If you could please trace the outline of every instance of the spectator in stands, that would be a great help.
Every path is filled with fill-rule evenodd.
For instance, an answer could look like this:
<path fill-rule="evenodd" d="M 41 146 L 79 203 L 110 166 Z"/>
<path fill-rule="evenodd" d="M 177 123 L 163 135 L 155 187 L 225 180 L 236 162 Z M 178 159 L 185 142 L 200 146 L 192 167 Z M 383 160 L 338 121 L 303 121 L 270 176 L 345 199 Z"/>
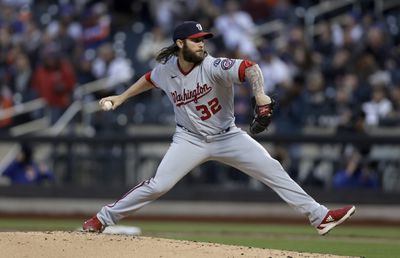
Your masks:
<path fill-rule="evenodd" d="M 361 56 L 350 56 L 348 66 L 348 70 L 352 69 L 354 72 L 354 74 L 357 78 L 358 82 L 355 87 L 352 94 L 355 102 L 359 107 L 363 103 L 369 101 L 372 94 L 372 89 L 371 85 L 368 80 L 371 74 L 375 73 L 378 67 L 375 60 L 372 55 L 366 53 L 362 53 Z"/>
<path fill-rule="evenodd" d="M 325 81 L 320 71 L 314 71 L 308 74 L 306 83 L 307 87 L 306 88 L 307 110 L 309 111 L 307 115 L 307 124 L 314 126 L 329 126 L 323 118 L 325 116 L 332 115 L 333 111 L 332 108 L 332 104 L 330 100 L 326 95 L 325 86 L 326 88 Z"/>
<path fill-rule="evenodd" d="M 59 50 L 63 53 L 69 53 L 66 56 L 71 62 L 73 58 L 75 53 L 75 50 L 77 43 L 74 38 L 70 36 L 67 30 L 67 25 L 61 23 L 57 32 L 58 33 L 54 35 L 53 41 L 58 44 L 59 48 Z"/>
<path fill-rule="evenodd" d="M 12 97 L 11 92 L 7 86 L 5 85 L 0 85 L 0 115 L 6 115 L 2 118 L 0 118 L 0 132 L 6 131 L 11 125 L 12 125 L 13 121 L 12 117 L 8 116 L 2 112 L 5 109 L 11 108 L 13 105 Z"/>
<path fill-rule="evenodd" d="M 352 14 L 347 14 L 343 20 L 343 25 L 345 32 L 345 34 L 348 34 L 349 40 L 349 41 L 357 43 L 361 40 L 364 33 L 363 28 L 359 22 L 358 19 L 358 15 L 354 14 L 356 13 L 350 13 Z"/>
<path fill-rule="evenodd" d="M 280 99 L 279 104 L 275 112 L 273 122 L 276 127 L 276 131 L 282 134 L 301 134 L 306 122 L 306 116 L 309 111 L 308 109 L 307 100 L 304 90 L 305 86 L 305 81 L 304 77 L 299 75 L 295 77 L 287 88 L 281 87 L 275 92 L 278 93 L 279 99 Z"/>
<path fill-rule="evenodd" d="M 87 51 L 83 54 L 82 55 L 76 65 L 76 70 L 78 83 L 81 85 L 91 82 L 95 81 L 96 79 L 95 75 L 93 73 L 93 65 L 94 55 L 96 54 L 92 53 L 89 49 L 89 51 Z"/>
<path fill-rule="evenodd" d="M 339 48 L 334 52 L 331 60 L 329 64 L 328 65 L 327 69 L 325 69 L 325 73 L 328 77 L 330 79 L 334 81 L 337 77 L 338 76 L 342 76 L 348 72 L 354 64 L 352 61 L 352 54 L 350 50 L 343 48 Z"/>
<path fill-rule="evenodd" d="M 170 43 L 170 39 L 166 37 L 161 27 L 155 26 L 152 30 L 152 31 L 144 34 L 140 43 L 138 47 L 136 56 L 138 60 L 147 66 L 147 65 L 149 61 L 153 61 L 159 50 L 169 45 Z M 154 63 L 150 64 L 151 69 L 155 64 L 156 63 Z M 150 67 L 146 67 L 147 70 Z"/>
<path fill-rule="evenodd" d="M 107 43 L 98 48 L 98 56 L 93 62 L 92 71 L 96 79 L 100 79 L 107 78 L 105 82 L 107 89 L 103 91 L 96 97 L 100 98 L 107 95 L 111 92 L 118 91 L 118 86 L 125 86 L 122 84 L 127 82 L 131 79 L 133 75 L 133 71 L 130 65 L 130 62 L 126 58 L 117 56 L 115 52 L 111 43 Z"/>
<path fill-rule="evenodd" d="M 24 50 L 25 54 L 27 54 L 30 62 L 31 68 L 32 68 L 36 65 L 39 58 L 39 50 L 40 48 L 43 43 L 43 34 L 42 32 L 36 23 L 32 21 L 30 21 L 26 26 L 26 30 L 25 30 L 23 35 L 22 36 L 20 44 L 21 46 Z"/>
<path fill-rule="evenodd" d="M 290 67 L 284 62 L 276 55 L 275 50 L 270 47 L 266 47 L 262 52 L 262 60 L 259 64 L 264 77 L 264 82 L 265 86 L 264 88 L 265 92 L 269 94 L 273 93 L 276 89 L 277 85 L 283 85 L 281 84 L 289 85 L 291 80 L 292 75 L 291 74 Z"/>
<path fill-rule="evenodd" d="M 357 109 L 350 113 L 346 115 L 346 116 L 341 123 L 339 123 L 336 129 L 336 134 L 340 135 L 344 135 L 348 134 L 351 135 L 353 134 L 361 136 L 363 135 L 367 135 L 367 133 L 366 114 L 361 110 L 357 110 Z M 368 147 L 359 147 L 361 153 L 365 154 L 369 154 L 370 149 L 369 145 Z M 351 149 L 355 148 L 354 146 L 350 145 Z"/>
<path fill-rule="evenodd" d="M 20 104 L 24 102 L 28 101 L 32 99 L 32 94 L 31 83 L 32 71 L 30 61 L 27 55 L 23 53 L 21 53 L 16 56 L 14 65 L 12 69 L 11 88 L 14 94 L 14 99 L 16 104 Z"/>
<path fill-rule="evenodd" d="M 104 43 L 108 41 L 110 36 L 111 30 L 111 19 L 108 13 L 107 6 L 103 3 L 97 3 L 85 10 L 83 14 L 83 21 L 82 40 L 85 48 L 96 48 L 100 46 Z"/>
<path fill-rule="evenodd" d="M 400 126 L 400 85 L 398 86 L 393 86 L 390 90 L 390 98 L 393 104 L 393 108 L 385 118 L 380 119 L 380 124 L 384 126 Z"/>
<path fill-rule="evenodd" d="M 373 89 L 371 100 L 367 102 L 362 105 L 362 108 L 366 115 L 366 123 L 371 126 L 377 126 L 379 125 L 380 119 L 386 118 L 392 110 L 393 108 L 391 101 L 387 98 L 386 91 L 385 87 L 377 86 Z"/>
<path fill-rule="evenodd" d="M 152 13 L 153 13 L 155 25 L 160 27 L 166 33 L 172 30 L 174 25 L 173 22 L 177 13 L 180 13 L 184 11 L 181 7 L 181 5 L 178 5 L 175 0 L 156 1 L 152 0 L 154 1 L 150 1 L 150 8 Z"/>
<path fill-rule="evenodd" d="M 291 64 L 293 68 L 293 73 L 297 75 L 298 74 L 303 74 L 308 73 L 312 70 L 313 66 L 313 62 L 311 53 L 311 49 L 308 46 L 305 37 L 305 33 L 304 28 L 298 26 L 294 26 L 296 27 L 290 28 L 288 35 L 287 33 L 288 49 L 288 58 L 287 62 Z"/>
<path fill-rule="evenodd" d="M 40 97 L 44 98 L 48 105 L 51 116 L 51 123 L 55 123 L 62 114 L 71 103 L 72 93 L 76 83 L 75 72 L 69 62 L 62 57 L 57 45 L 53 44 L 48 46 L 47 46 L 42 54 L 42 61 L 38 66 L 34 72 L 32 85 L 34 89 Z"/>
<path fill-rule="evenodd" d="M 304 91 L 305 85 L 305 80 L 303 76 L 299 75 L 294 77 L 292 82 L 286 87 L 279 87 L 275 92 L 278 96 L 279 100 L 279 104 L 276 109 L 274 115 L 273 123 L 275 126 L 275 132 L 284 135 L 300 135 L 303 131 L 306 120 L 306 115 L 309 111 L 307 109 L 307 99 Z M 298 172 L 301 153 L 301 146 L 297 144 L 285 145 L 276 144 L 276 157 L 290 174 L 292 178 L 298 178 Z"/>
<path fill-rule="evenodd" d="M 280 1 L 276 1 L 276 3 L 271 11 L 271 18 L 276 19 L 278 19 L 289 24 L 294 24 L 296 21 L 296 16 L 295 11 L 292 5 L 291 4 L 292 1 L 286 0 L 278 0 Z"/>
<path fill-rule="evenodd" d="M 165 0 L 161 1 L 153 0 L 151 1 L 147 1 L 151 4 L 149 5 L 154 22 L 153 20 L 155 26 L 160 28 L 164 33 L 168 33 L 172 31 L 177 22 L 185 20 L 196 19 L 200 17 L 207 17 L 209 14 L 209 12 L 213 12 L 213 9 L 218 9 L 213 6 L 209 7 L 209 1 L 198 1 L 176 0 Z"/>
<path fill-rule="evenodd" d="M 51 37 L 56 38 L 63 26 L 67 35 L 77 41 L 82 37 L 82 26 L 76 19 L 76 13 L 75 7 L 70 4 L 64 4 L 60 6 L 60 15 L 59 19 L 55 19 L 48 24 L 46 28 L 46 33 L 50 35 Z"/>
<path fill-rule="evenodd" d="M 255 32 L 255 25 L 253 21 L 251 16 L 246 12 L 239 9 L 239 2 L 236 0 L 228 0 L 225 5 L 225 10 L 221 16 L 217 17 L 215 21 L 215 25 L 217 29 L 222 35 L 226 47 L 231 51 L 237 49 L 245 56 L 249 57 L 256 60 L 258 59 L 259 54 L 253 41 L 253 36 Z"/>
<path fill-rule="evenodd" d="M 14 37 L 21 34 L 24 30 L 24 23 L 21 19 L 21 16 L 18 15 L 18 12 L 16 12 L 16 7 L 13 6 L 8 4 L 4 4 L 0 3 L 0 27 L 10 29 L 8 30 L 12 32 L 13 37 Z"/>
<path fill-rule="evenodd" d="M 380 186 L 377 170 L 377 163 L 370 160 L 369 156 L 371 151 L 370 146 L 362 145 L 356 145 L 348 144 L 343 146 L 342 155 L 343 159 L 339 163 L 339 168 L 333 177 L 332 182 L 333 187 L 340 189 L 345 189 L 368 188 L 376 189 Z M 346 134 L 367 135 L 366 126 L 367 126 L 366 115 L 362 110 L 358 111 L 354 111 L 348 122 L 339 125 L 337 129 L 337 134 Z"/>
<path fill-rule="evenodd" d="M 359 80 L 357 76 L 353 73 L 347 73 L 336 77 L 334 84 L 334 87 L 330 89 L 334 95 L 333 112 L 332 117 L 334 121 L 332 125 L 337 128 L 340 127 L 352 127 L 353 123 L 354 115 L 356 115 L 360 108 L 354 93 L 359 87 Z"/>
<path fill-rule="evenodd" d="M 1 75 L 5 81 L 8 77 L 5 77 L 9 71 L 9 67 L 8 66 L 10 63 L 11 50 L 13 47 L 11 39 L 11 35 L 7 28 L 1 27 L 0 28 L 0 77 Z"/>
<path fill-rule="evenodd" d="M 30 62 L 28 56 L 24 53 L 18 53 L 15 58 L 15 61 L 11 67 L 10 87 L 12 92 L 14 105 L 18 104 L 22 104 L 33 99 L 35 95 L 31 86 L 32 70 Z M 31 113 L 24 113 L 13 118 L 13 125 L 17 125 L 31 120 Z"/>
<path fill-rule="evenodd" d="M 269 4 L 269 1 L 261 0 L 248 0 L 244 2 L 243 9 L 244 10 L 251 15 L 251 16 L 255 23 L 260 24 L 264 23 L 269 17 L 274 6 Z"/>
<path fill-rule="evenodd" d="M 54 175 L 52 171 L 48 167 L 43 164 L 39 164 L 34 161 L 34 154 L 32 149 L 30 145 L 25 144 L 21 144 L 20 150 L 15 159 L 8 166 L 0 176 L 8 178 L 11 184 L 19 184 L 23 185 L 32 184 L 43 184 L 48 183 L 54 180 Z"/>
<path fill-rule="evenodd" d="M 379 179 L 376 170 L 376 162 L 368 161 L 364 154 L 354 150 L 349 156 L 346 161 L 345 167 L 336 172 L 333 179 L 333 187 L 337 189 L 353 189 L 351 190 L 362 188 L 379 189 Z"/>
<path fill-rule="evenodd" d="M 388 41 L 388 35 L 384 32 L 382 28 L 378 26 L 373 26 L 368 30 L 367 34 L 365 52 L 372 55 L 377 63 L 380 69 L 385 69 L 387 64 L 387 60 L 389 60 L 391 47 L 389 42 Z"/>
<path fill-rule="evenodd" d="M 332 60 L 336 50 L 333 43 L 332 38 L 332 31 L 329 22 L 322 22 L 318 28 L 317 35 L 313 43 L 314 45 L 312 53 L 312 59 L 316 66 L 320 67 L 321 70 L 328 83 L 334 80 L 334 72 L 331 65 L 332 64 Z"/>

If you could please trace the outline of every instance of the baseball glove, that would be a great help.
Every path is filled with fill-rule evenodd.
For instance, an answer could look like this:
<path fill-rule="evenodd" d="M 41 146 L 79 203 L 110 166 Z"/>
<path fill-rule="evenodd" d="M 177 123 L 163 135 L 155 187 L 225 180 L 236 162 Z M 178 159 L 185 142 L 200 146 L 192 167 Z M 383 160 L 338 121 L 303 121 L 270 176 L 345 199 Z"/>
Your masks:
<path fill-rule="evenodd" d="M 274 109 L 275 103 L 275 102 L 271 97 L 271 103 L 264 105 L 260 106 L 256 104 L 255 97 L 252 97 L 251 104 L 252 102 L 252 109 L 254 110 L 253 117 L 253 118 L 250 124 L 250 132 L 253 134 L 257 134 L 263 131 L 268 127 L 271 122 L 272 114 Z"/>

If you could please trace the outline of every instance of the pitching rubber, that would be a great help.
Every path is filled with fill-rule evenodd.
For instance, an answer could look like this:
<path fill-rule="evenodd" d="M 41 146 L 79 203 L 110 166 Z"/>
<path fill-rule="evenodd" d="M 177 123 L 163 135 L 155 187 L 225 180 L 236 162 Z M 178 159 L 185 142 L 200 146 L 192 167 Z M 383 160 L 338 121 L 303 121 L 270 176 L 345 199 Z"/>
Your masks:
<path fill-rule="evenodd" d="M 101 234 L 121 235 L 133 235 L 138 236 L 136 235 L 141 235 L 141 229 L 137 227 L 129 226 L 117 225 L 119 226 L 107 226 L 102 233 L 98 233 Z M 82 230 L 84 229 L 80 228 L 76 231 L 88 233 L 93 233 L 93 232 Z"/>

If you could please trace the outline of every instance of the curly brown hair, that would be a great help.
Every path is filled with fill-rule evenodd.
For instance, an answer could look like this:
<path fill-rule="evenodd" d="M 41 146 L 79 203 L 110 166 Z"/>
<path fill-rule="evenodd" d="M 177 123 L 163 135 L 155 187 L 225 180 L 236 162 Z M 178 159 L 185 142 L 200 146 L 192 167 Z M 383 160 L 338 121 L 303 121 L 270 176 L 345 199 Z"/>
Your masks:
<path fill-rule="evenodd" d="M 175 44 L 177 43 L 173 43 L 173 44 L 160 50 L 156 57 L 156 61 L 160 63 L 165 64 L 172 56 L 176 56 L 178 55 L 179 47 Z"/>

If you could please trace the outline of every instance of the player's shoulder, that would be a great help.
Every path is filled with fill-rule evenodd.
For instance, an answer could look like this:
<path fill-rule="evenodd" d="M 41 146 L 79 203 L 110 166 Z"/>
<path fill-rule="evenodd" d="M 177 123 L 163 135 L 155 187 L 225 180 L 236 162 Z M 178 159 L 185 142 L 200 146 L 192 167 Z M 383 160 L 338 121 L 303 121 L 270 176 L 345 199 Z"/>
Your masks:
<path fill-rule="evenodd" d="M 208 54 L 203 61 L 203 65 L 205 65 L 211 68 L 217 68 L 220 64 L 222 61 L 223 60 L 227 58 L 219 57 L 215 57 Z"/>
<path fill-rule="evenodd" d="M 238 63 L 239 65 L 242 60 L 238 59 L 234 59 L 226 57 L 215 57 L 208 55 L 207 56 L 204 60 L 207 65 L 211 68 L 220 68 L 223 70 L 227 70 L 234 66 L 234 64 Z"/>
<path fill-rule="evenodd" d="M 203 63 L 203 64 L 208 66 L 213 65 L 216 67 L 216 65 L 217 67 L 219 63 L 221 59 L 222 58 L 211 56 L 210 54 L 206 54 L 208 55 L 204 58 Z"/>
<path fill-rule="evenodd" d="M 174 56 L 172 57 L 164 63 L 157 63 L 153 70 L 157 70 L 158 72 L 169 71 L 174 69 L 174 67 L 176 67 L 177 58 Z"/>
<path fill-rule="evenodd" d="M 176 66 L 177 60 L 177 56 L 171 56 L 173 57 L 169 58 L 167 62 L 163 64 L 162 65 L 166 66 L 164 67 Z"/>

